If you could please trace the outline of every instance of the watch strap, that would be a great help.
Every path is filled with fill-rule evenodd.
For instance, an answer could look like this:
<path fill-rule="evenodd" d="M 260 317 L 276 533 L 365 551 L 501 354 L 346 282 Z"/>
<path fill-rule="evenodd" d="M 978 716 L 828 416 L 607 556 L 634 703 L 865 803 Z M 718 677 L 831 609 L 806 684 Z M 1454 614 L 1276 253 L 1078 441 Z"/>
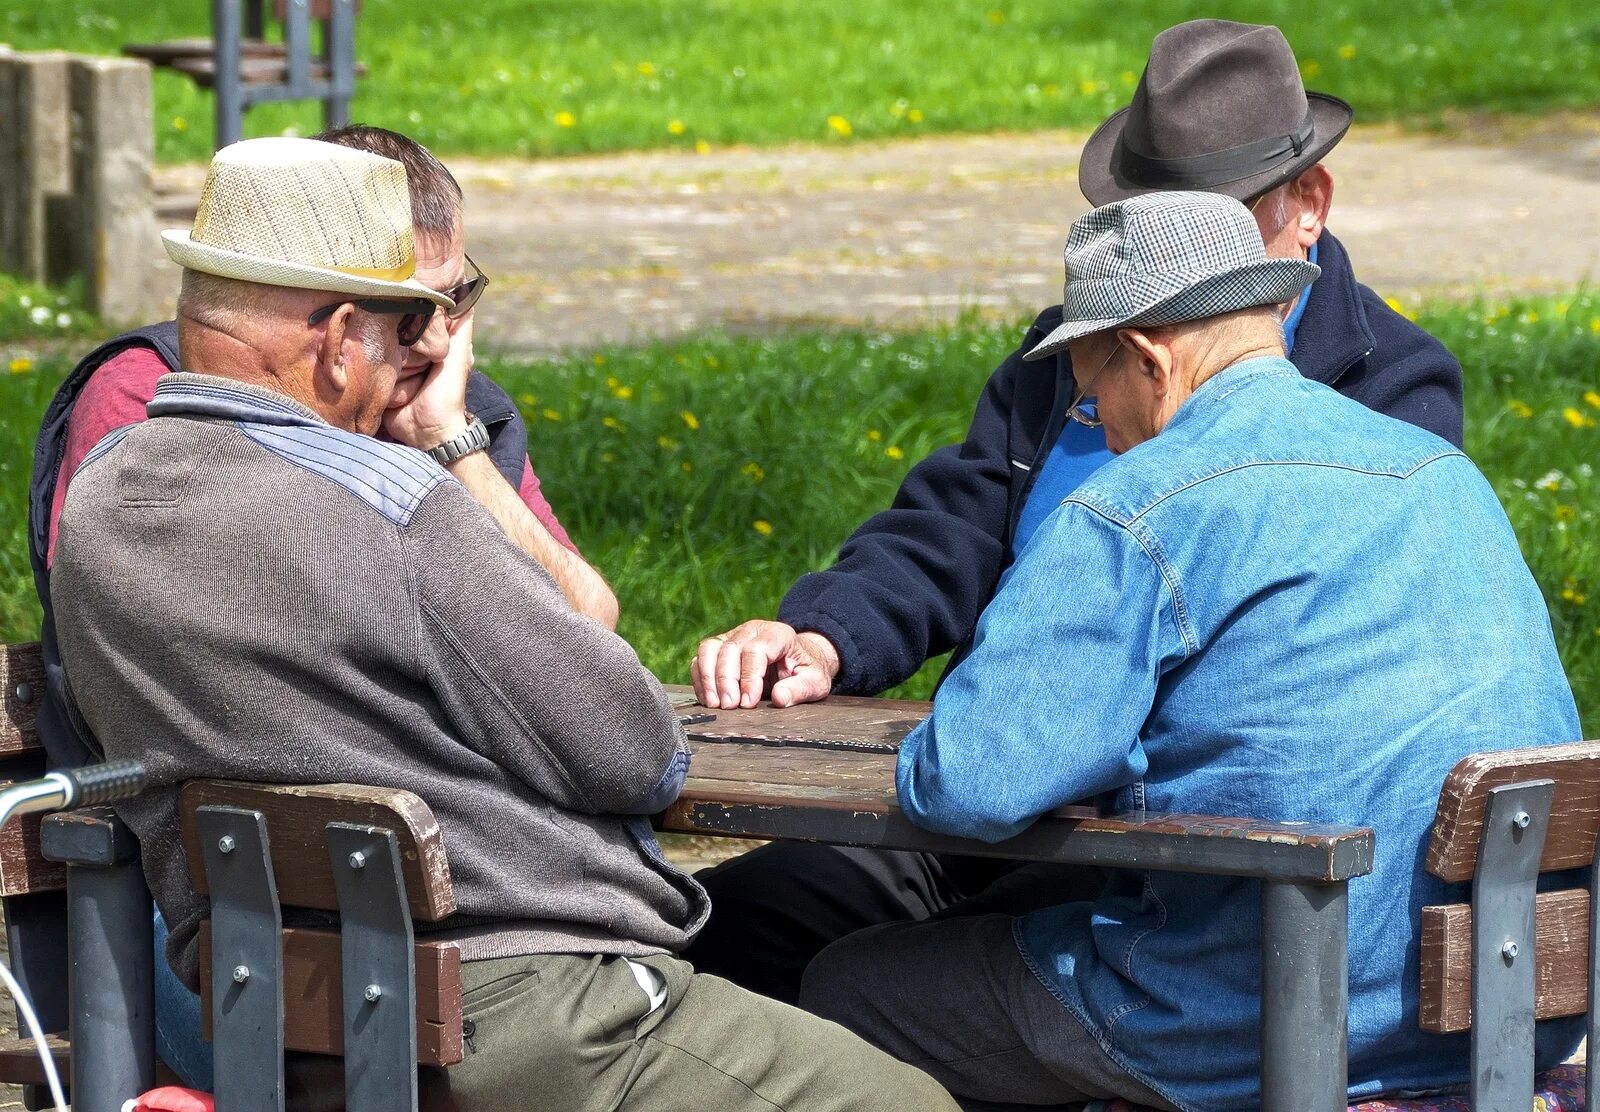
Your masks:
<path fill-rule="evenodd" d="M 487 449 L 490 443 L 490 439 L 486 425 L 479 417 L 472 416 L 466 430 L 457 436 L 428 450 L 428 454 L 440 464 L 446 466 L 467 455 Z"/>

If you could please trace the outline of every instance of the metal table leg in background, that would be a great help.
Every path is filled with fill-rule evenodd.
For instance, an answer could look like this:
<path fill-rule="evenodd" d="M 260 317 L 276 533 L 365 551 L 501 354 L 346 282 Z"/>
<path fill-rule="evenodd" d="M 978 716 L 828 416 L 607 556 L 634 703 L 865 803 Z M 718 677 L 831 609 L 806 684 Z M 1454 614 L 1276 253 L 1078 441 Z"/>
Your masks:
<path fill-rule="evenodd" d="M 1347 1106 L 1348 886 L 1345 881 L 1323 884 L 1262 880 L 1261 1042 L 1263 1112 L 1344 1112 Z"/>
<path fill-rule="evenodd" d="M 215 115 L 215 146 L 219 149 L 242 138 L 242 120 L 244 107 L 241 68 L 241 17 L 239 0 L 212 0 Z"/>

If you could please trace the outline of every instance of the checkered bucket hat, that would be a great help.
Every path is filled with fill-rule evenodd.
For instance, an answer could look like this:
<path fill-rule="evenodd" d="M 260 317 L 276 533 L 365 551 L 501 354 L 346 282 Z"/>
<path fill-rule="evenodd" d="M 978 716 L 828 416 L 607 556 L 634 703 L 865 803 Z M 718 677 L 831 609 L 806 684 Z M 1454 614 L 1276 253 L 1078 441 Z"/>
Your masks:
<path fill-rule="evenodd" d="M 1210 192 L 1163 192 L 1142 195 L 1095 208 L 1074 222 L 1066 242 L 1063 323 L 1025 356 L 1029 361 L 1049 357 L 1080 337 L 1116 327 L 1167 325 L 1212 317 L 1256 306 L 1281 304 L 1294 298 L 1320 274 L 1318 266 L 1302 260 L 1267 258 L 1260 231 L 1249 211 L 1237 200 Z"/>

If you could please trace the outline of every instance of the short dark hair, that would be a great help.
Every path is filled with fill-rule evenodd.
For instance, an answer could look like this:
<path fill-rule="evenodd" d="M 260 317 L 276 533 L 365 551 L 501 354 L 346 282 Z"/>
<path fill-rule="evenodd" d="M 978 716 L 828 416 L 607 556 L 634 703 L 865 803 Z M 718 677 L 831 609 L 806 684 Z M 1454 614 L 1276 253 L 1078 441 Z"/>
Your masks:
<path fill-rule="evenodd" d="M 426 148 L 409 137 L 384 128 L 362 124 L 353 124 L 323 131 L 311 137 L 317 140 L 368 152 L 400 162 L 406 169 L 415 231 L 448 237 L 460 230 L 462 217 L 462 190 L 450 171 Z"/>

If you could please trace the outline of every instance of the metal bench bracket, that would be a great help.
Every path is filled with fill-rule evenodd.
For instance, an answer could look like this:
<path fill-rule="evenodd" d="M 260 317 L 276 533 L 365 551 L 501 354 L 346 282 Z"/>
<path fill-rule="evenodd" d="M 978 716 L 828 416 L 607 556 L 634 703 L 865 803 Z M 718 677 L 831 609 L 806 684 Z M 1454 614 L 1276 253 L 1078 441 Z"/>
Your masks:
<path fill-rule="evenodd" d="M 265 821 L 260 812 L 221 806 L 198 807 L 196 818 L 212 905 L 212 1024 L 215 1049 L 217 1106 L 230 1112 L 283 1112 L 285 1106 L 281 918 Z"/>
<path fill-rule="evenodd" d="M 1537 882 L 1554 791 L 1554 780 L 1542 779 L 1492 789 L 1487 793 L 1483 829 L 1473 883 L 1471 1077 L 1471 1103 L 1475 1112 L 1521 1112 L 1532 1105 L 1534 1089 L 1535 956 Z"/>
<path fill-rule="evenodd" d="M 414 937 L 396 837 L 391 830 L 341 823 L 328 823 L 326 833 L 341 919 L 346 1112 L 392 1112 L 417 1108 L 417 1040 Z"/>

